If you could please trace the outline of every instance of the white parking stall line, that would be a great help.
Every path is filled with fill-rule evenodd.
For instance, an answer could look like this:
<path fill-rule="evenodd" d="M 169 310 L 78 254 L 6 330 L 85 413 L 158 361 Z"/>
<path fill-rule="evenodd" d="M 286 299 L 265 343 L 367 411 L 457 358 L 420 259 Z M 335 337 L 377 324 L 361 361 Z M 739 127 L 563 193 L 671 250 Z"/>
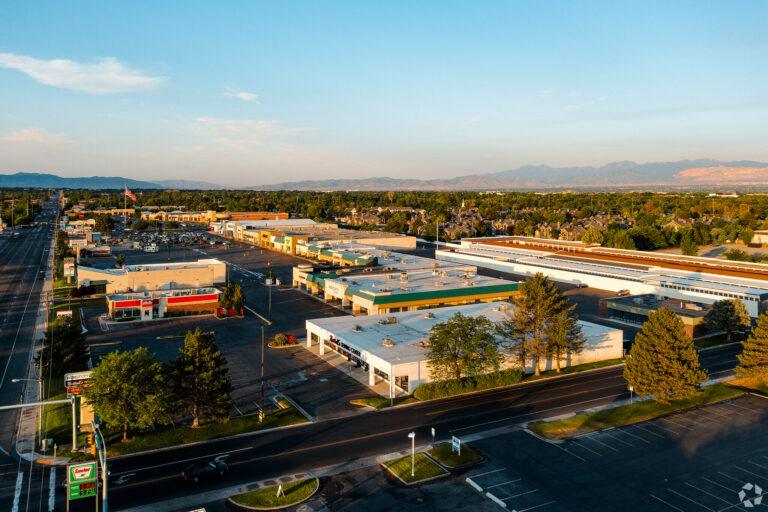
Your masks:
<path fill-rule="evenodd" d="M 632 425 L 632 426 L 650 434 L 660 438 L 663 439 L 667 439 L 666 436 L 660 434 L 642 426 L 638 425 Z"/>
<path fill-rule="evenodd" d="M 768 470 L 768 466 L 762 465 L 757 463 L 753 461 L 748 460 L 747 462 L 750 464 L 757 466 L 763 469 Z"/>
<path fill-rule="evenodd" d="M 662 419 L 665 421 L 667 421 L 682 428 L 689 430 L 693 430 L 693 427 L 677 422 L 668 417 Z"/>
<path fill-rule="evenodd" d="M 716 509 L 711 508 L 681 493 L 674 490 L 675 489 L 668 488 L 667 490 L 673 493 L 694 504 L 712 512 L 717 512 Z"/>
<path fill-rule="evenodd" d="M 718 496 L 698 487 L 688 482 L 685 482 L 685 485 L 691 487 L 701 493 L 706 494 L 720 501 L 729 505 L 733 504 L 732 503 Z"/>
<path fill-rule="evenodd" d="M 714 418 L 716 415 L 698 411 L 691 411 L 691 413 L 696 415 L 696 418 L 714 423 L 720 425 L 725 425 L 729 423 L 727 423 L 719 419 Z"/>
<path fill-rule="evenodd" d="M 610 431 L 606 431 L 605 434 L 609 436 L 611 438 L 619 442 L 631 447 L 637 447 L 637 445 L 630 443 L 619 438 L 616 434 L 616 432 Z"/>
<path fill-rule="evenodd" d="M 742 410 L 746 411 L 750 413 L 754 413 L 755 412 L 753 409 L 746 407 L 740 405 L 733 402 L 725 402 L 726 405 Z"/>
<path fill-rule="evenodd" d="M 576 446 L 592 453 L 597 456 L 601 457 L 604 455 L 588 447 L 582 443 L 577 440 L 574 440 L 573 443 Z"/>
<path fill-rule="evenodd" d="M 526 495 L 534 493 L 538 491 L 538 489 L 534 489 L 532 490 L 531 490 L 520 493 L 514 495 L 501 498 L 502 501 L 504 501 Z"/>
<path fill-rule="evenodd" d="M 583 462 L 586 462 L 586 459 L 585 459 L 565 448 L 559 445 L 560 444 L 551 443 L 551 445 L 556 447 Z"/>
<path fill-rule="evenodd" d="M 479 476 L 480 477 L 500 472 L 505 470 L 507 468 L 502 468 L 494 470 L 483 473 L 473 475 L 470 477 L 476 480 Z"/>
<path fill-rule="evenodd" d="M 615 452 L 619 452 L 619 450 L 603 442 L 596 439 L 591 435 L 587 435 L 589 436 L 585 436 L 582 438 L 590 440 L 596 443 L 604 446 L 614 451 Z"/>
<path fill-rule="evenodd" d="M 648 494 L 650 496 L 668 507 L 679 512 L 687 512 L 678 507 L 674 505 L 673 505 L 666 501 L 652 494 Z"/>
<path fill-rule="evenodd" d="M 768 481 L 768 477 L 765 476 L 746 469 L 739 466 L 733 465 L 734 468 L 764 480 L 764 481 Z"/>
<path fill-rule="evenodd" d="M 701 478 L 711 484 L 721 488 L 730 493 L 734 493 L 737 492 L 733 489 L 725 486 L 714 480 L 710 479 L 706 477 Z"/>
<path fill-rule="evenodd" d="M 486 490 L 514 483 L 518 482 L 522 480 L 522 478 L 517 478 L 519 479 L 512 480 L 505 482 L 485 487 Z"/>
<path fill-rule="evenodd" d="M 656 421 L 648 424 L 651 426 L 670 433 L 676 436 L 682 435 L 682 431 L 670 428 L 667 426 L 661 425 L 660 423 L 661 419 Z"/>
<path fill-rule="evenodd" d="M 743 479 L 739 479 L 725 473 L 721 471 L 718 471 L 718 475 L 719 474 L 729 479 L 739 483 L 739 485 L 740 485 L 744 484 Z"/>
<path fill-rule="evenodd" d="M 633 438 L 643 442 L 647 444 L 653 444 L 648 440 L 638 435 L 633 434 L 627 428 L 621 430 L 621 432 Z"/>
<path fill-rule="evenodd" d="M 536 509 L 552 504 L 556 503 L 553 499 L 552 501 L 547 502 L 537 505 L 523 509 L 521 509 L 516 512 L 524 512 Z"/>

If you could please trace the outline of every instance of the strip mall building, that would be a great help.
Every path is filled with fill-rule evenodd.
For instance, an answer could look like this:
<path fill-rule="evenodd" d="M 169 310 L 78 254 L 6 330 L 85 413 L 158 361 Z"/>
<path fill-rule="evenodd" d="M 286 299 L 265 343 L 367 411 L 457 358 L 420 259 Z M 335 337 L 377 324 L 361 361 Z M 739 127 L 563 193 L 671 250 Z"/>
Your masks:
<path fill-rule="evenodd" d="M 78 286 L 88 286 L 103 287 L 107 294 L 162 290 L 172 290 L 211 287 L 220 284 L 226 284 L 228 278 L 227 263 L 217 259 L 201 259 L 193 262 L 171 262 L 167 263 L 130 265 L 117 269 L 103 269 L 81 266 L 77 267 L 77 276 Z"/>

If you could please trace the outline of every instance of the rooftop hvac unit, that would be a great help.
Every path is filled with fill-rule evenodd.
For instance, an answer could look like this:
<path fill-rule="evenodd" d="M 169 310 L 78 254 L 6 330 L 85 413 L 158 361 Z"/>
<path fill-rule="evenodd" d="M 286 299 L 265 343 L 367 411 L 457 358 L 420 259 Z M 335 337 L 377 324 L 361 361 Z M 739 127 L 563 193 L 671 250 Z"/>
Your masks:
<path fill-rule="evenodd" d="M 410 288 L 406 286 L 401 286 L 400 285 L 399 290 L 406 292 L 410 291 Z"/>
<path fill-rule="evenodd" d="M 432 271 L 432 275 L 434 276 L 438 276 L 439 275 L 439 271 L 435 269 L 435 270 Z"/>
<path fill-rule="evenodd" d="M 354 324 L 353 331 L 356 332 L 361 332 L 363 330 L 361 325 L 357 324 L 355 326 Z"/>
<path fill-rule="evenodd" d="M 396 324 L 397 322 L 397 318 L 393 316 L 391 316 L 386 318 L 386 322 L 384 323 L 391 324 Z"/>
<path fill-rule="evenodd" d="M 436 281 L 435 284 L 436 287 L 440 287 L 444 286 L 445 283 L 442 281 Z"/>
<path fill-rule="evenodd" d="M 428 311 L 424 313 L 424 318 L 426 319 L 430 319 L 435 318 L 434 312 Z"/>
<path fill-rule="evenodd" d="M 395 279 L 395 275 L 393 274 L 388 274 L 387 276 L 387 280 L 388 279 L 392 280 Z"/>
<path fill-rule="evenodd" d="M 470 280 L 466 280 L 463 285 L 469 287 L 474 285 L 474 282 Z"/>
<path fill-rule="evenodd" d="M 384 338 L 382 342 L 382 345 L 389 348 L 394 347 L 395 343 L 394 342 L 391 338 Z"/>
<path fill-rule="evenodd" d="M 406 281 L 408 278 L 408 273 L 405 271 L 404 271 L 400 273 L 400 280 L 402 281 Z"/>

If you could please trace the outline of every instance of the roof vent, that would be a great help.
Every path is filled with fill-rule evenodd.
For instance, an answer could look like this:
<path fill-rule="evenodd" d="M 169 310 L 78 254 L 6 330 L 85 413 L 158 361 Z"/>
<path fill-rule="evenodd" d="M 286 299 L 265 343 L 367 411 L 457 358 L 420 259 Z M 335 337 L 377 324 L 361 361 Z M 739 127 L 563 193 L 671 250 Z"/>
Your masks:
<path fill-rule="evenodd" d="M 394 347 L 395 343 L 394 342 L 391 338 L 384 338 L 382 342 L 382 345 L 389 348 Z"/>
<path fill-rule="evenodd" d="M 354 324 L 353 331 L 356 332 L 361 332 L 363 330 L 361 325 L 357 324 L 355 326 Z"/>

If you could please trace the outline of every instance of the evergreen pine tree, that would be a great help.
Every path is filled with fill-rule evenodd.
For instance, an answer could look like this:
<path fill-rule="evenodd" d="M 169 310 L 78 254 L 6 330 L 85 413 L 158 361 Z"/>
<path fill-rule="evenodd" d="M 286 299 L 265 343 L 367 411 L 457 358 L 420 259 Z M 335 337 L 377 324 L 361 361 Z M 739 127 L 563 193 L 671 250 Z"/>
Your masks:
<path fill-rule="evenodd" d="M 217 419 L 227 419 L 232 405 L 231 395 L 232 385 L 225 359 L 219 350 L 213 332 L 203 332 L 198 328 L 193 331 L 188 331 L 175 364 L 176 395 L 182 408 L 193 416 L 192 428 L 198 428 L 207 414 Z"/>
<path fill-rule="evenodd" d="M 685 332 L 683 322 L 668 308 L 662 308 L 656 311 L 651 312 L 641 331 L 637 334 L 624 370 L 624 377 L 638 396 L 653 396 L 655 400 L 661 402 L 693 396 L 699 387 L 707 379 L 707 373 L 700 366 L 697 352 L 692 339 Z"/>
<path fill-rule="evenodd" d="M 738 355 L 739 364 L 736 369 L 737 376 L 744 378 L 768 379 L 768 313 L 763 313 L 758 317 L 756 326 L 748 338 L 742 343 L 743 347 L 742 353 Z"/>
<path fill-rule="evenodd" d="M 542 361 L 549 357 L 551 349 L 546 332 L 548 323 L 559 314 L 565 312 L 571 315 L 572 308 L 568 306 L 565 298 L 555 284 L 540 272 L 525 280 L 520 287 L 520 293 L 514 297 L 515 310 L 512 314 L 498 326 L 498 332 L 509 341 L 508 348 L 521 363 L 524 369 L 526 360 L 530 359 L 533 364 L 535 375 L 540 375 L 542 368 Z"/>

